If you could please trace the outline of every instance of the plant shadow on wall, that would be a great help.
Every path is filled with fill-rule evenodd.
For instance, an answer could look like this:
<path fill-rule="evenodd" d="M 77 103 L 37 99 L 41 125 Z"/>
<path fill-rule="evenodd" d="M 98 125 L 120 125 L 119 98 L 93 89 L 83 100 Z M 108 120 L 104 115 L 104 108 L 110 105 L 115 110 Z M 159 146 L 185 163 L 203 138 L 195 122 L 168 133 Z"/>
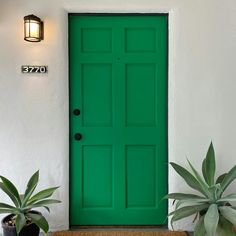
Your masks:
<path fill-rule="evenodd" d="M 199 194 L 173 193 L 169 194 L 164 198 L 174 199 L 175 210 L 168 215 L 171 216 L 171 224 L 173 228 L 173 222 L 195 214 L 195 218 L 194 221 L 198 220 L 194 229 L 194 236 L 213 236 L 217 235 L 222 236 L 231 236 L 235 235 L 234 231 L 234 227 L 236 224 L 236 207 L 230 204 L 236 201 L 236 193 L 225 196 L 224 192 L 229 185 L 236 179 L 236 165 L 227 173 L 221 175 L 215 180 L 215 168 L 216 170 L 215 156 L 213 144 L 211 142 L 206 157 L 202 163 L 202 177 L 199 173 L 192 165 L 188 159 L 191 172 L 177 164 L 172 162 L 170 164 L 175 170 L 186 182 L 190 187 L 199 192 Z"/>
<path fill-rule="evenodd" d="M 49 228 L 48 222 L 45 218 L 40 212 L 32 210 L 32 209 L 44 207 L 49 213 L 50 211 L 48 205 L 58 203 L 61 201 L 53 199 L 49 199 L 58 187 L 54 187 L 45 189 L 33 195 L 33 193 L 38 183 L 39 177 L 39 171 L 37 171 L 29 180 L 24 194 L 20 195 L 14 184 L 6 178 L 0 175 L 1 180 L 0 185 L 1 190 L 6 193 L 14 204 L 14 206 L 4 203 L 0 203 L 0 213 L 4 214 L 6 213 L 10 214 L 3 218 L 2 223 L 3 230 L 4 236 L 14 236 L 18 235 L 23 236 L 39 236 L 40 227 L 46 234 L 48 232 Z"/>

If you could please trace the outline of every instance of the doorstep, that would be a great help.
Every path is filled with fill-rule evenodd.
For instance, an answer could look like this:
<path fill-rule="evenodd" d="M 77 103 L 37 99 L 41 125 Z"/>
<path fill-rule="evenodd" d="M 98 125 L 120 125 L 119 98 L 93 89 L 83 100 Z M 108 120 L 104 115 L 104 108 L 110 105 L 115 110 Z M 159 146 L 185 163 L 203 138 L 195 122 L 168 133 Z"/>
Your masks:
<path fill-rule="evenodd" d="M 167 231 L 167 229 L 159 228 L 138 228 L 140 229 L 134 228 L 92 228 L 82 229 L 74 228 L 70 230 L 73 231 L 90 232 L 88 231 L 92 232 L 97 231 L 164 231 L 162 230 Z M 190 236 L 193 236 L 193 232 L 188 232 Z M 44 233 L 40 233 L 40 236 L 45 236 L 45 234 Z M 51 236 L 52 234 L 53 233 L 48 233 L 47 236 Z M 3 236 L 2 232 L 1 234 L 0 232 L 0 236 Z"/>
<path fill-rule="evenodd" d="M 110 231 L 138 231 L 136 232 L 142 231 L 146 232 L 151 231 L 168 231 L 168 227 L 167 229 L 164 225 L 164 227 L 160 227 L 142 228 L 131 228 L 123 227 L 125 228 L 120 227 L 102 228 L 99 227 L 99 228 L 94 227 L 86 228 L 73 227 L 69 230 L 72 231 L 85 232 L 89 232 Z M 188 232 L 189 236 L 193 236 L 193 232 Z"/>

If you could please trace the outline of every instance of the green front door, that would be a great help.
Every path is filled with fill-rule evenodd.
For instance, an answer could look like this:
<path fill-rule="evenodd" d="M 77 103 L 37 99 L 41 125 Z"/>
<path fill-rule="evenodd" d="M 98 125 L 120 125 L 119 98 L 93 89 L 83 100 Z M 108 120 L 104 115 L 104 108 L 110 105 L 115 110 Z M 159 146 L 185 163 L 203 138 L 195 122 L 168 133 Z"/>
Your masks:
<path fill-rule="evenodd" d="M 167 203 L 161 200 L 167 192 L 167 28 L 167 15 L 132 15 L 128 16 L 116 15 L 89 15 L 69 15 L 69 48 L 70 70 L 70 119 L 71 133 L 70 172 L 70 225 L 156 225 L 165 223 L 167 212 Z"/>

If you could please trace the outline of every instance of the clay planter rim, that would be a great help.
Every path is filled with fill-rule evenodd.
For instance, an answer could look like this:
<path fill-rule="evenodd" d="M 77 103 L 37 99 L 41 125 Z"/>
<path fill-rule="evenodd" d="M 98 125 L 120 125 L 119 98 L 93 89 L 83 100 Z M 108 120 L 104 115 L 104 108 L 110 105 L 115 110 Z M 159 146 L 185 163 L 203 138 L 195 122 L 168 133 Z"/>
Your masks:
<path fill-rule="evenodd" d="M 6 222 L 8 218 L 10 218 L 16 214 L 9 214 L 7 215 L 2 219 L 1 224 L 2 228 L 6 229 L 13 230 L 17 227 L 15 226 L 10 226 L 5 223 Z M 42 215 L 41 212 L 35 211 L 33 210 L 28 212 L 33 213 L 35 213 L 39 215 Z M 24 226 L 25 227 L 29 226 L 33 224 L 36 224 L 32 222 Z"/>

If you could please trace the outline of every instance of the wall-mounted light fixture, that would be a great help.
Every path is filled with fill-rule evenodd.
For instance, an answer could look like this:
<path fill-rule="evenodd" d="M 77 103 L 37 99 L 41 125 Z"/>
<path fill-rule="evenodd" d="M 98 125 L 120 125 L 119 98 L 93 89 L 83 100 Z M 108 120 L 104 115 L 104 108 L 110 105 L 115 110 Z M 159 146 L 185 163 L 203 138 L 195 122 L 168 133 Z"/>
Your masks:
<path fill-rule="evenodd" d="M 32 14 L 33 15 L 28 15 L 24 17 L 24 40 L 31 42 L 40 42 L 44 37 L 43 23 L 40 18 Z"/>

